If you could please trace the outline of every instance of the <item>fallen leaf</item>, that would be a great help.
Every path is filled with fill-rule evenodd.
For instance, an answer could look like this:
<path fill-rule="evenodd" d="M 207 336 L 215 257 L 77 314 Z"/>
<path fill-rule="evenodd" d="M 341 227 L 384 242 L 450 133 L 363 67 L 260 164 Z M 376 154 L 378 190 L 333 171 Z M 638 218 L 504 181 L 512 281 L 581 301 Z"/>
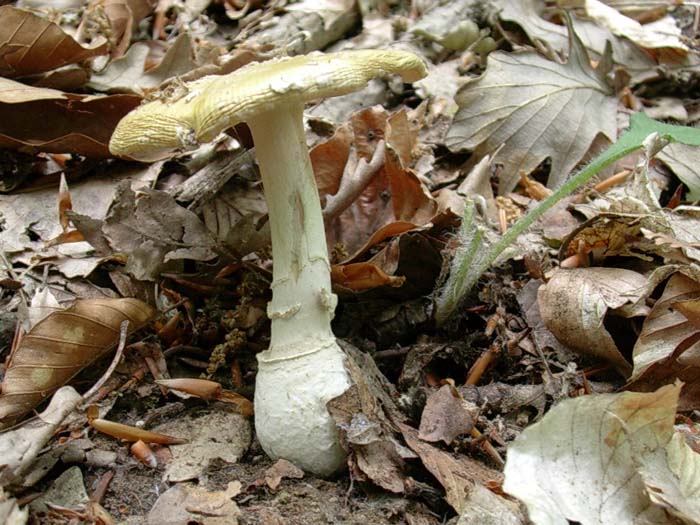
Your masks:
<path fill-rule="evenodd" d="M 460 108 L 446 137 L 447 146 L 453 151 L 469 149 L 478 157 L 498 151 L 494 156 L 494 163 L 502 163 L 504 167 L 499 179 L 499 193 L 505 194 L 516 186 L 521 170 L 529 174 L 547 158 L 552 159 L 548 187 L 558 186 L 584 157 L 597 135 L 602 133 L 612 142 L 617 136 L 617 100 L 603 78 L 604 72 L 591 68 L 586 50 L 578 37 L 573 31 L 570 36 L 570 53 L 566 65 L 547 60 L 536 52 L 507 53 L 499 51 L 489 54 L 486 72 L 479 78 L 469 82 L 458 91 L 457 100 Z"/>
<path fill-rule="evenodd" d="M 557 270 L 546 284 L 540 287 L 538 294 L 540 310 L 544 323 L 560 342 L 581 354 L 608 361 L 625 377 L 631 373 L 631 366 L 620 352 L 614 340 L 604 325 L 604 320 L 609 311 L 621 308 L 625 305 L 637 303 L 647 292 L 648 279 L 640 273 L 618 268 L 583 268 L 585 269 Z"/>
<path fill-rule="evenodd" d="M 601 26 L 607 28 L 614 34 L 628 39 L 643 48 L 657 48 L 668 47 L 688 51 L 688 47 L 681 41 L 681 31 L 673 17 L 669 15 L 644 25 L 635 20 L 624 15 L 615 9 L 598 0 L 584 0 L 584 9 L 587 16 Z"/>
<path fill-rule="evenodd" d="M 607 29 L 598 25 L 592 21 L 572 16 L 572 22 L 575 30 L 592 56 L 598 59 L 604 55 L 606 46 L 611 42 L 613 62 L 621 66 L 633 76 L 634 82 L 639 82 L 650 76 L 650 71 L 657 66 L 656 62 L 641 49 L 628 40 L 616 37 Z M 539 0 L 522 0 L 515 2 L 508 0 L 494 0 L 499 10 L 499 18 L 504 21 L 519 25 L 527 35 L 533 43 L 541 44 L 558 53 L 567 54 L 569 36 L 565 26 L 556 24 L 542 18 L 544 6 Z"/>
<path fill-rule="evenodd" d="M 225 490 L 217 491 L 209 491 L 205 488 L 185 483 L 177 484 L 170 488 L 161 495 L 148 513 L 147 520 L 147 525 L 180 524 L 195 523 L 201 525 L 237 525 L 240 514 L 240 510 L 232 499 L 240 493 L 241 485 L 240 481 L 230 481 Z"/>
<path fill-rule="evenodd" d="M 182 33 L 172 42 L 165 55 L 157 66 L 147 69 L 147 61 L 150 51 L 148 45 L 138 42 L 132 45 L 125 55 L 112 61 L 101 71 L 91 76 L 88 86 L 99 91 L 108 92 L 112 91 L 142 94 L 145 90 L 156 87 L 167 80 L 185 74 L 195 68 L 196 64 L 193 58 L 193 44 L 189 33 Z"/>
<path fill-rule="evenodd" d="M 187 440 L 187 443 L 171 446 L 172 459 L 166 466 L 163 479 L 168 482 L 179 482 L 194 479 L 201 479 L 207 475 L 212 462 L 221 461 L 231 464 L 237 463 L 248 450 L 252 437 L 251 425 L 246 418 L 232 410 L 224 409 L 221 405 L 207 412 L 184 414 L 163 423 L 152 429 L 156 431 L 176 435 Z"/>
<path fill-rule="evenodd" d="M 679 143 L 673 143 L 666 146 L 662 151 L 657 154 L 657 158 L 669 167 L 683 183 L 687 186 L 689 191 L 686 200 L 693 201 L 700 199 L 700 176 L 695 168 L 700 162 L 700 148 Z"/>
<path fill-rule="evenodd" d="M 39 152 L 72 153 L 94 157 L 110 157 L 108 145 L 112 132 L 121 118 L 140 104 L 140 97 L 128 95 L 92 96 L 66 93 L 53 89 L 32 87 L 4 78 L 0 78 L 0 111 L 3 117 L 0 121 L 0 147 L 16 149 L 26 152 Z"/>
<path fill-rule="evenodd" d="M 20 480 L 33 464 L 39 454 L 54 436 L 58 428 L 62 425 L 65 418 L 83 402 L 83 398 L 71 387 L 66 386 L 60 388 L 55 392 L 46 408 L 41 412 L 37 418 L 27 422 L 17 428 L 0 433 L 0 488 Z"/>
<path fill-rule="evenodd" d="M 333 284 L 355 292 L 379 287 L 385 285 L 396 287 L 403 285 L 405 281 L 405 277 L 388 275 L 379 268 L 373 264 L 364 262 L 341 265 L 333 265 L 331 269 L 331 276 Z"/>
<path fill-rule="evenodd" d="M 4 491 L 0 486 L 0 523 L 7 525 L 26 525 L 28 518 L 28 508 L 21 508 L 16 499 L 11 497 L 4 492 Z"/>
<path fill-rule="evenodd" d="M 446 384 L 430 395 L 423 410 L 420 423 L 418 437 L 424 441 L 431 442 L 443 441 L 446 445 L 450 445 L 454 439 L 460 435 L 468 433 L 473 428 L 475 419 L 478 414 L 478 407 L 465 401 L 454 386 Z"/>
<path fill-rule="evenodd" d="M 418 454 L 424 466 L 440 483 L 446 491 L 445 499 L 456 512 L 461 513 L 465 511 L 471 494 L 479 484 L 484 486 L 502 478 L 500 473 L 486 467 L 479 462 L 463 455 L 456 457 L 429 444 L 424 442 L 418 438 L 418 431 L 404 424 L 399 424 L 402 434 L 408 445 L 414 452 Z"/>
<path fill-rule="evenodd" d="M 101 433 L 109 435 L 116 438 L 133 442 L 142 441 L 146 443 L 153 443 L 165 445 L 175 445 L 185 443 L 184 439 L 167 435 L 161 433 L 148 431 L 141 428 L 115 422 L 99 418 L 89 419 L 90 426 Z"/>
<path fill-rule="evenodd" d="M 129 46 L 133 31 L 137 28 L 140 21 L 151 13 L 155 3 L 148 0 L 92 0 L 85 10 L 77 34 L 96 33 L 109 39 L 111 47 L 111 58 L 121 57 Z"/>
<path fill-rule="evenodd" d="M 139 280 L 157 280 L 167 261 L 184 259 L 209 260 L 216 256 L 217 241 L 195 213 L 179 205 L 167 192 L 154 190 L 144 190 L 137 196 L 126 181 L 118 186 L 114 200 L 100 228 L 88 217 L 73 214 L 71 218 L 77 227 L 93 247 L 107 250 L 102 256 L 111 255 L 115 252 L 128 254 L 126 270 Z"/>
<path fill-rule="evenodd" d="M 68 309 L 52 313 L 37 323 L 22 339 L 18 347 L 11 353 L 0 396 L 0 429 L 13 424 L 57 389 L 65 384 L 78 373 L 116 346 L 119 339 L 120 325 L 125 320 L 129 321 L 128 333 L 133 333 L 147 323 L 154 314 L 154 309 L 137 299 L 111 299 L 78 300 Z"/>
<path fill-rule="evenodd" d="M 695 280 L 679 272 L 674 274 L 667 282 L 661 297 L 657 300 L 651 311 L 645 320 L 633 351 L 634 369 L 627 389 L 651 391 L 679 379 L 685 382 L 679 402 L 680 410 L 690 410 L 700 408 L 700 329 L 689 318 L 691 310 L 696 311 L 700 302 L 700 284 Z"/>
<path fill-rule="evenodd" d="M 682 456 L 673 437 L 673 426 L 680 385 L 669 385 L 649 394 L 631 393 L 592 395 L 562 401 L 549 411 L 541 421 L 529 427 L 509 446 L 505 472 L 504 490 L 527 504 L 530 519 L 536 524 L 566 525 L 570 520 L 585 524 L 681 523 L 666 512 L 665 508 L 679 514 L 694 508 L 694 513 L 683 517 L 690 522 L 696 522 L 700 491 L 692 480 L 698 464 L 698 454 L 689 455 L 687 448 L 682 454 L 689 464 L 681 468 L 678 461 Z M 654 494 L 654 486 L 664 486 L 659 497 Z M 654 477 L 653 485 L 646 485 L 646 476 Z M 653 476 L 648 469 L 661 469 Z M 666 496 L 674 503 L 662 502 Z"/>
<path fill-rule="evenodd" d="M 31 12 L 6 5 L 0 7 L 0 63 L 0 76 L 12 78 L 53 70 L 65 65 L 79 62 L 108 52 L 108 44 L 104 40 L 91 47 L 83 47 L 54 23 L 50 22 Z"/>
<path fill-rule="evenodd" d="M 416 132 L 411 128 L 404 110 L 390 116 L 381 106 L 362 110 L 352 116 L 348 124 L 340 127 L 331 139 L 314 147 L 310 154 L 322 200 L 327 195 L 334 195 L 338 190 L 349 159 L 351 146 L 355 147 L 360 157 L 369 161 L 379 140 L 386 140 L 385 162 L 362 192 L 346 210 L 327 224 L 327 237 L 330 247 L 341 242 L 349 253 L 353 253 L 366 243 L 378 230 L 393 223 L 410 223 L 417 226 L 426 225 L 437 212 L 437 205 L 409 167 L 412 152 L 416 139 Z M 347 176 L 354 176 L 351 169 Z"/>
<path fill-rule="evenodd" d="M 272 467 L 265 470 L 265 482 L 271 490 L 275 491 L 279 486 L 283 478 L 287 478 L 300 479 L 304 477 L 304 472 L 293 464 L 285 459 L 278 459 Z"/>

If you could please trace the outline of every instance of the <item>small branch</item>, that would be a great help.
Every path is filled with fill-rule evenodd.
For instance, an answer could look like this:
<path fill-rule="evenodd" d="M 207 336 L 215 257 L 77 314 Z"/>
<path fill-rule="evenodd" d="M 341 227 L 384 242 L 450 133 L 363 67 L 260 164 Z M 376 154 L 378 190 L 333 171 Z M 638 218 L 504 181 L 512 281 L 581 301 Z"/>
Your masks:
<path fill-rule="evenodd" d="M 349 173 L 349 168 L 352 164 L 352 160 L 356 151 L 352 147 L 340 184 L 338 191 L 333 195 L 326 196 L 326 203 L 323 213 L 324 220 L 329 221 L 340 215 L 364 190 L 384 164 L 385 159 L 386 143 L 382 140 L 377 145 L 369 163 L 364 159 L 360 159 L 352 174 Z"/>
<path fill-rule="evenodd" d="M 121 323 L 120 327 L 119 342 L 113 359 L 108 369 L 92 388 L 83 395 L 84 404 L 88 403 L 90 398 L 102 387 L 112 374 L 116 368 L 122 356 L 126 343 L 128 332 L 129 321 L 126 320 Z"/>

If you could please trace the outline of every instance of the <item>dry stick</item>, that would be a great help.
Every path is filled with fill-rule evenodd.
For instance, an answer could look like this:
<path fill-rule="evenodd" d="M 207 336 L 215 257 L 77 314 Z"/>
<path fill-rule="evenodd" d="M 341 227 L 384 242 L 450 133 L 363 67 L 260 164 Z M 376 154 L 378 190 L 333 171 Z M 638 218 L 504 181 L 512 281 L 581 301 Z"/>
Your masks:
<path fill-rule="evenodd" d="M 470 385 L 474 385 L 478 384 L 484 372 L 494 361 L 500 353 L 500 349 L 498 345 L 494 344 L 479 357 L 472 367 L 465 384 Z M 495 462 L 501 465 L 505 465 L 505 462 L 500 454 L 479 430 L 474 426 L 469 433 L 474 439 L 482 441 L 482 448 Z"/>
<path fill-rule="evenodd" d="M 385 141 L 381 140 L 376 147 L 369 163 L 363 158 L 360 159 L 352 174 L 349 173 L 355 153 L 355 149 L 352 148 L 337 192 L 333 195 L 326 196 L 326 203 L 323 213 L 324 220 L 329 221 L 340 215 L 343 211 L 349 207 L 368 185 L 379 170 L 384 165 L 385 157 L 386 145 Z"/>
<path fill-rule="evenodd" d="M 116 368 L 122 356 L 126 344 L 129 322 L 128 320 L 124 320 L 120 326 L 119 342 L 113 359 L 109 367 L 103 375 L 92 388 L 87 391 L 83 396 L 84 404 L 88 402 L 89 398 L 96 394 L 101 387 L 105 384 Z"/>

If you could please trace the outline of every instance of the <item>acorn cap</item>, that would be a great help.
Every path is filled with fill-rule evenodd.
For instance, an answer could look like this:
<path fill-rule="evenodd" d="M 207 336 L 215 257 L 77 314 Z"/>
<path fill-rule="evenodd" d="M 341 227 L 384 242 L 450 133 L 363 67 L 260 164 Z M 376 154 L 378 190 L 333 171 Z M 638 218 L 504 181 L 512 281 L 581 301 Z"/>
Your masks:
<path fill-rule="evenodd" d="M 425 76 L 427 72 L 424 62 L 413 53 L 397 50 L 361 50 L 326 54 L 316 53 L 249 64 L 227 75 L 205 77 L 187 86 L 190 90 L 189 94 L 174 101 L 162 100 L 149 102 L 135 109 L 120 121 L 111 138 L 110 151 L 115 155 L 126 156 L 139 160 L 152 160 L 179 149 L 190 149 L 198 142 L 206 142 L 215 138 L 222 131 L 238 123 L 248 121 L 257 115 L 283 105 L 302 105 L 311 100 L 346 94 L 363 88 L 369 80 L 383 73 L 399 74 L 405 82 L 413 82 Z"/>

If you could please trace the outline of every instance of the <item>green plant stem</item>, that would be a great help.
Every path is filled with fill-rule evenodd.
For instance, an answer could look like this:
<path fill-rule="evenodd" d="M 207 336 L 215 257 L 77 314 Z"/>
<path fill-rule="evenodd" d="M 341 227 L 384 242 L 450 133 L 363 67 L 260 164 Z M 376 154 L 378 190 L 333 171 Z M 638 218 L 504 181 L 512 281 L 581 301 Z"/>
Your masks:
<path fill-rule="evenodd" d="M 602 170 L 616 161 L 642 147 L 646 138 L 652 133 L 656 133 L 670 142 L 680 142 L 687 145 L 700 146 L 700 129 L 684 126 L 670 125 L 653 120 L 642 113 L 633 114 L 630 120 L 630 128 L 619 137 L 616 143 L 602 153 L 587 166 L 561 186 L 552 194 L 515 223 L 500 239 L 488 249 L 488 253 L 482 257 L 478 256 L 479 247 L 474 247 L 472 242 L 461 248 L 469 250 L 454 277 L 450 276 L 440 295 L 442 297 L 449 293 L 452 297 L 449 301 L 438 302 L 435 317 L 438 325 L 442 325 L 450 316 L 459 303 L 469 292 L 481 276 L 508 247 L 537 220 L 562 199 L 584 184 Z"/>

